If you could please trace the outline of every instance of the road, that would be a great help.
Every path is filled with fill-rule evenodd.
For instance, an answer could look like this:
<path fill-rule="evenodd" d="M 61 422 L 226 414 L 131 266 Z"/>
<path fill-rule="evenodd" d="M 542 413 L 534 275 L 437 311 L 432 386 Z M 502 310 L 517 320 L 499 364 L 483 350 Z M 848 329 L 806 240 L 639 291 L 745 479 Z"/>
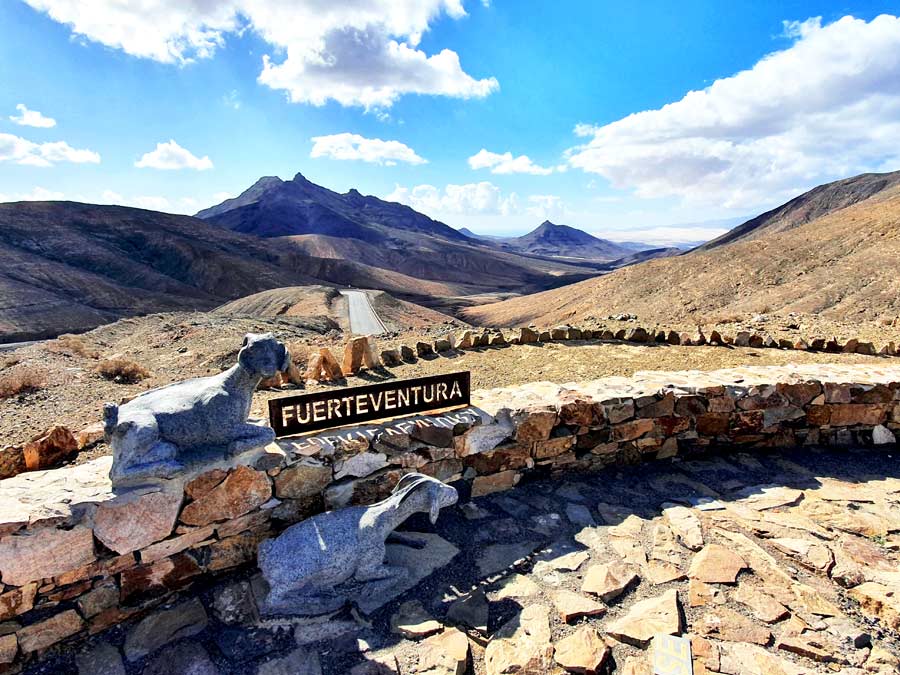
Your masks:
<path fill-rule="evenodd" d="M 341 294 L 348 298 L 348 309 L 351 332 L 360 335 L 378 335 L 386 332 L 386 328 L 375 312 L 368 296 L 364 291 L 354 290 L 340 290 Z"/>

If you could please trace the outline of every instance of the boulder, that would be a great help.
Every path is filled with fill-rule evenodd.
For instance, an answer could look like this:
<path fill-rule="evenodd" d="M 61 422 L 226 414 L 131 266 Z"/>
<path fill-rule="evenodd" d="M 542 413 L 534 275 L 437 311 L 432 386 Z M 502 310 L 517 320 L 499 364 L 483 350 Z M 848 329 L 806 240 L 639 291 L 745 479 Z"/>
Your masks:
<path fill-rule="evenodd" d="M 75 434 L 78 451 L 79 450 L 92 446 L 105 438 L 105 430 L 103 422 L 96 422 L 85 427 Z"/>
<path fill-rule="evenodd" d="M 362 368 L 363 364 L 364 355 L 368 348 L 368 339 L 364 336 L 350 338 L 345 345 L 341 370 L 344 375 L 356 374 Z"/>
<path fill-rule="evenodd" d="M 610 648 L 603 640 L 592 625 L 583 624 L 576 632 L 561 640 L 556 644 L 554 657 L 557 663 L 570 672 L 589 675 L 593 675 L 601 670 L 610 652 Z"/>
<path fill-rule="evenodd" d="M 414 349 L 406 345 L 402 345 L 400 348 L 400 355 L 402 360 L 406 362 L 412 362 L 416 360 L 416 353 Z"/>
<path fill-rule="evenodd" d="M 382 351 L 380 357 L 383 364 L 387 367 L 394 367 L 402 365 L 402 359 L 399 350 L 395 349 L 387 349 Z"/>
<path fill-rule="evenodd" d="M 46 527 L 14 534 L 0 538 L 0 579 L 3 583 L 15 586 L 23 586 L 29 582 L 51 577 L 87 565 L 95 560 L 94 547 L 94 538 L 91 529 L 83 526 L 77 526 L 69 530 Z"/>
<path fill-rule="evenodd" d="M 246 466 L 239 466 L 232 471 L 225 480 L 200 498 L 188 504 L 182 511 L 181 521 L 187 525 L 202 526 L 213 522 L 232 519 L 249 512 L 266 502 L 272 495 L 272 488 L 266 474 L 252 469 Z"/>
<path fill-rule="evenodd" d="M 521 327 L 519 333 L 519 344 L 526 344 L 537 343 L 539 340 L 539 333 L 531 327 Z"/>
<path fill-rule="evenodd" d="M 32 471 L 50 468 L 72 455 L 78 451 L 78 441 L 66 426 L 57 425 L 34 437 L 23 446 L 23 453 L 26 469 Z"/>
<path fill-rule="evenodd" d="M 199 599 L 194 598 L 166 609 L 159 610 L 146 617 L 130 629 L 126 636 L 124 647 L 125 658 L 130 662 L 136 661 L 155 651 L 167 643 L 197 634 L 206 628 L 208 619 L 205 609 Z"/>
<path fill-rule="evenodd" d="M 460 350 L 465 349 L 471 349 L 474 345 L 473 332 L 470 330 L 466 330 L 454 338 L 453 343 L 453 347 Z"/>
<path fill-rule="evenodd" d="M 416 344 L 416 355 L 421 358 L 422 357 L 429 356 L 435 354 L 434 349 L 431 343 L 424 342 L 419 340 Z"/>
<path fill-rule="evenodd" d="M 181 492 L 168 491 L 160 491 L 143 494 L 126 493 L 99 505 L 94 517 L 94 535 L 107 547 L 119 554 L 124 554 L 144 548 L 169 536 L 173 530 L 183 499 Z"/>

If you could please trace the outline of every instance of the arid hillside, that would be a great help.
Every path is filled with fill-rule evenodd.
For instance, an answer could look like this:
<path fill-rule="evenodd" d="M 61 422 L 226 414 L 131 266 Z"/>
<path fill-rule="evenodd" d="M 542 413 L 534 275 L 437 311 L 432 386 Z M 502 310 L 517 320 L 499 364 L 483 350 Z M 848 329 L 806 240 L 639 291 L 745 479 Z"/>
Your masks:
<path fill-rule="evenodd" d="M 872 320 L 900 316 L 900 185 L 895 184 L 846 207 L 840 201 L 824 215 L 806 221 L 799 216 L 790 224 L 724 245 L 624 268 L 602 277 L 546 292 L 464 310 L 462 315 L 472 323 L 488 325 L 547 324 L 604 317 L 614 313 L 631 312 L 648 321 L 704 323 L 731 316 L 758 313 L 787 313 L 812 314 L 843 321 Z M 820 205 L 807 203 L 807 210 L 820 211 Z"/>
<path fill-rule="evenodd" d="M 319 318 L 331 320 L 336 328 L 349 331 L 347 301 L 336 287 L 314 285 L 272 289 L 234 300 L 213 310 L 213 314 L 225 316 L 252 317 L 270 319 L 280 318 L 291 319 Z M 398 299 L 382 291 L 370 291 L 369 295 L 374 309 L 387 328 L 394 331 L 442 325 L 463 327 L 464 323 L 452 317 L 428 308 Z"/>

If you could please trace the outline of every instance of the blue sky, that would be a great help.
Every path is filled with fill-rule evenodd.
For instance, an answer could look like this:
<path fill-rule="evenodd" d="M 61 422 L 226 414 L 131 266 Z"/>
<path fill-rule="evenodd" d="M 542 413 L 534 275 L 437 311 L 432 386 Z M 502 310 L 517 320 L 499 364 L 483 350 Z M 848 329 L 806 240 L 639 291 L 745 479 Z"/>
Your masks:
<path fill-rule="evenodd" d="M 321 185 L 397 199 L 453 225 L 491 233 L 522 233 L 548 218 L 613 238 L 667 243 L 712 237 L 738 217 L 757 214 L 818 183 L 866 171 L 900 169 L 900 27 L 895 2 L 730 2 L 644 2 L 639 11 L 622 3 L 477 0 L 230 1 L 160 0 L 149 9 L 110 0 L 6 0 L 0 8 L 0 200 L 51 198 L 137 205 L 188 214 L 239 193 L 262 175 L 292 176 L 298 171 Z"/>

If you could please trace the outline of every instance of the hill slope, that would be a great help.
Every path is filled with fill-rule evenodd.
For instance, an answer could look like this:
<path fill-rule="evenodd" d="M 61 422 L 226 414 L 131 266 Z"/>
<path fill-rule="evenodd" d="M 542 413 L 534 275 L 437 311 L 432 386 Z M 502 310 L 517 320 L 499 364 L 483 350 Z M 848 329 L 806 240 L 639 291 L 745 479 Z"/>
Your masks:
<path fill-rule="evenodd" d="M 805 222 L 799 211 L 791 222 L 784 218 L 768 232 L 758 229 L 755 236 L 739 236 L 733 243 L 695 250 L 682 256 L 659 259 L 615 271 L 608 275 L 551 291 L 464 310 L 464 316 L 472 323 L 507 325 L 532 322 L 547 324 L 624 312 L 636 313 L 641 319 L 661 321 L 707 321 L 720 315 L 794 311 L 843 320 L 875 319 L 900 313 L 900 184 L 879 189 L 866 199 L 842 208 L 842 200 L 832 201 L 832 209 L 807 203 L 807 213 L 826 213 Z"/>
<path fill-rule="evenodd" d="M 101 206 L 68 202 L 21 202 L 0 204 L 0 341 L 8 342 L 56 336 L 61 333 L 82 331 L 123 317 L 154 312 L 212 308 L 234 298 L 246 296 L 266 289 L 326 282 L 333 284 L 381 289 L 411 296 L 454 295 L 467 291 L 467 286 L 423 281 L 399 273 L 343 260 L 316 258 L 299 249 L 216 227 L 196 218 L 118 206 Z"/>
<path fill-rule="evenodd" d="M 860 202 L 900 184 L 900 171 L 882 174 L 868 173 L 837 181 L 819 186 L 791 200 L 785 204 L 751 219 L 720 236 L 698 247 L 699 250 L 710 250 L 731 243 L 785 231 L 805 224 L 820 217 Z"/>

